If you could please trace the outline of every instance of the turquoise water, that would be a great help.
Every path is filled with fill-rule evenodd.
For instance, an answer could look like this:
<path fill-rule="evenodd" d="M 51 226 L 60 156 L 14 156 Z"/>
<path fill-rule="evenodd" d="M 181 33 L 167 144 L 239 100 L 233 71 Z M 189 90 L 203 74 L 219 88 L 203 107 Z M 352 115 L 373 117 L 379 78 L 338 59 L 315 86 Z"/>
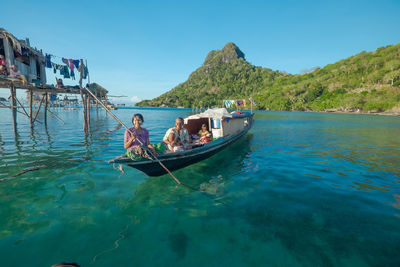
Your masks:
<path fill-rule="evenodd" d="M 91 134 L 87 137 L 83 135 L 81 110 L 51 110 L 65 121 L 65 126 L 53 117 L 49 117 L 47 127 L 37 123 L 32 130 L 22 114 L 18 114 L 17 134 L 13 132 L 9 110 L 1 109 L 0 114 L 0 179 L 14 175 L 27 168 L 40 168 L 0 183 L 0 258 L 3 266 L 47 266 L 64 261 L 74 261 L 83 266 L 372 266 L 399 266 L 400 260 L 400 117 L 284 112 L 256 112 L 254 128 L 244 137 L 228 148 L 207 160 L 174 172 L 178 179 L 202 192 L 193 191 L 178 185 L 168 175 L 150 178 L 133 168 L 124 167 L 124 174 L 106 161 L 123 153 L 123 128 L 104 112 L 92 110 Z M 189 115 L 191 111 L 182 109 L 119 109 L 114 113 L 129 125 L 133 113 L 142 112 L 152 141 L 160 141 L 168 127 L 172 127 L 175 117 Z"/>

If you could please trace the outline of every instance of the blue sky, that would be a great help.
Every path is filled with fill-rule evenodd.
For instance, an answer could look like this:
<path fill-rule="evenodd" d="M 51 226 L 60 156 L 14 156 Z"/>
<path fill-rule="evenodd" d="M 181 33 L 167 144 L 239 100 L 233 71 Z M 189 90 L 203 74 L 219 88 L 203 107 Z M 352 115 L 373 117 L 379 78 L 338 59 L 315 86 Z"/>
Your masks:
<path fill-rule="evenodd" d="M 159 95 L 186 81 L 191 72 L 201 65 L 209 51 L 222 48 L 227 42 L 233 41 L 245 54 L 247 61 L 255 65 L 296 74 L 303 69 L 326 65 L 351 56 L 364 50 L 371 51 L 386 45 L 400 43 L 400 0 L 365 1 L 294 1 L 290 0 L 274 1 L 153 1 L 84 1 L 52 1 L 19 1 L 18 7 L 14 1 L 5 1 L 2 5 L 0 25 L 20 39 L 29 37 L 32 46 L 40 47 L 45 52 L 68 58 L 87 58 L 91 80 L 100 84 L 106 88 L 114 95 L 126 95 L 125 102 L 132 98 L 149 99 Z M 53 83 L 54 79 L 52 72 L 48 72 L 47 83 Z M 73 84 L 76 82 L 66 80 L 64 84 Z"/>

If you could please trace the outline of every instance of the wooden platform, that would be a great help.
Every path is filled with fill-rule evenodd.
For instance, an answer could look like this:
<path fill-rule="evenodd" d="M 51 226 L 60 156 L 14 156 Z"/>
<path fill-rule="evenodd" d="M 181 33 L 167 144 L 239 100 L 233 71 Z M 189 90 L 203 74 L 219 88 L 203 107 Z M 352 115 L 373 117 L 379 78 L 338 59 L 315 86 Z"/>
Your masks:
<path fill-rule="evenodd" d="M 33 84 L 27 83 L 29 84 L 23 84 L 19 79 L 9 78 L 1 78 L 0 76 L 0 89 L 7 89 L 9 90 L 12 86 L 16 89 L 23 89 L 34 92 L 35 93 L 48 93 L 69 94 L 80 94 L 81 90 L 80 90 L 79 86 L 65 86 L 62 88 L 57 88 L 45 85 L 41 85 L 37 86 Z"/>
<path fill-rule="evenodd" d="M 37 116 L 43 103 L 44 105 L 44 123 L 47 124 L 48 100 L 50 94 L 79 94 L 81 97 L 84 118 L 83 123 L 84 132 L 88 134 L 90 121 L 90 106 L 93 101 L 92 97 L 88 92 L 88 91 L 102 100 L 107 100 L 107 92 L 104 88 L 98 89 L 93 89 L 83 88 L 80 86 L 65 86 L 61 88 L 57 88 L 47 85 L 36 85 L 31 83 L 23 84 L 21 80 L 4 76 L 0 76 L 0 89 L 5 89 L 10 90 L 10 106 L 1 105 L 4 107 L 11 108 L 14 127 L 16 130 L 17 122 L 17 112 L 21 113 L 29 118 L 31 126 L 31 128 L 36 120 L 37 122 Z M 26 90 L 27 94 L 29 94 L 28 101 L 29 99 L 29 109 L 27 112 L 16 96 L 16 90 L 18 89 Z M 42 95 L 36 113 L 33 112 L 33 93 Z M 23 112 L 16 109 L 21 108 Z M 100 87 L 96 84 L 91 84 L 96 86 Z"/>

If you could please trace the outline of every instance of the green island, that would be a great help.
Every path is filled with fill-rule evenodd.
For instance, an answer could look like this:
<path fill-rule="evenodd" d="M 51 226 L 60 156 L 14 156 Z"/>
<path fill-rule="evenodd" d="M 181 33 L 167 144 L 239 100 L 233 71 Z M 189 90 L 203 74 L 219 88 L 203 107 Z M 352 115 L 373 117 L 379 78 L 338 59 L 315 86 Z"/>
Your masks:
<path fill-rule="evenodd" d="M 140 106 L 165 107 L 210 107 L 221 106 L 224 99 L 248 99 L 252 97 L 257 104 L 257 109 L 268 110 L 346 112 L 400 114 L 400 44 L 385 46 L 371 52 L 362 51 L 358 54 L 321 68 L 317 67 L 311 69 L 302 74 L 294 75 L 281 71 L 255 66 L 246 61 L 244 53 L 234 43 L 228 42 L 223 49 L 209 52 L 203 64 L 189 76 L 188 80 L 178 85 L 169 91 L 151 100 L 143 100 L 135 105 Z M 251 104 L 247 100 L 247 107 Z"/>

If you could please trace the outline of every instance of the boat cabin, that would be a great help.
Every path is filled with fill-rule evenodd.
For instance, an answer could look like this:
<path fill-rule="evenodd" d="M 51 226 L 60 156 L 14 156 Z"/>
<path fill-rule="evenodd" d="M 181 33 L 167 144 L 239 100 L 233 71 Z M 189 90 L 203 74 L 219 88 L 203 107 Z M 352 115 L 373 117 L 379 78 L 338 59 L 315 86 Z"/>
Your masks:
<path fill-rule="evenodd" d="M 215 108 L 213 109 L 209 109 L 205 112 L 190 116 L 184 119 L 184 126 L 188 131 L 190 135 L 197 135 L 203 123 L 207 125 L 207 129 L 212 135 L 213 141 L 222 137 L 228 137 L 243 131 L 245 127 L 248 123 L 248 116 L 249 114 L 241 112 L 236 112 L 230 113 L 224 108 Z"/>

